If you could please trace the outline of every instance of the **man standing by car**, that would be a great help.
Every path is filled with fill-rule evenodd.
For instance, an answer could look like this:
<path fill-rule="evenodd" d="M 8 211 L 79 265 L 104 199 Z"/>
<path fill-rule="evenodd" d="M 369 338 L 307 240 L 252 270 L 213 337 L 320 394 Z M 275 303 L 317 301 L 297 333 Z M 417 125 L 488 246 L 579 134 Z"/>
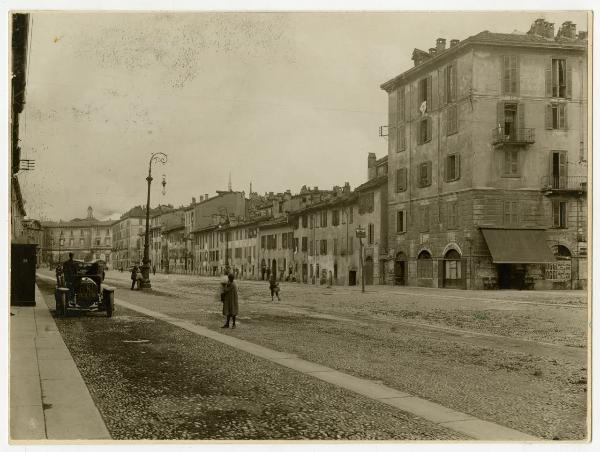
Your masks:
<path fill-rule="evenodd" d="M 63 272 L 66 285 L 69 289 L 71 293 L 71 297 L 73 298 L 75 289 L 74 285 L 76 273 L 77 273 L 77 268 L 75 263 L 73 259 L 73 254 L 71 251 L 69 254 L 69 260 L 64 263 L 63 268 Z"/>

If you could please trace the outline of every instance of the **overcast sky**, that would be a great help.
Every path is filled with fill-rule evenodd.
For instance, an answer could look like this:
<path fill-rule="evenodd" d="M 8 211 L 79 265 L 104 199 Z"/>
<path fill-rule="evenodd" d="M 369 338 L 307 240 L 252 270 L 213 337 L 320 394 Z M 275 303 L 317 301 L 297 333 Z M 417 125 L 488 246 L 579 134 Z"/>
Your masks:
<path fill-rule="evenodd" d="M 150 153 L 160 151 L 168 153 L 168 165 L 153 168 L 152 203 L 188 204 L 194 196 L 226 189 L 230 171 L 234 190 L 248 190 L 251 181 L 255 192 L 297 190 L 304 184 L 328 188 L 348 182 L 354 187 L 365 181 L 367 153 L 387 154 L 387 142 L 378 136 L 378 126 L 387 123 L 387 97 L 378 85 L 413 66 L 410 56 L 414 47 L 425 50 L 435 45 L 436 38 L 463 39 L 484 30 L 500 32 L 527 31 L 534 18 L 543 17 L 554 23 L 556 31 L 565 19 L 575 22 L 579 31 L 587 28 L 585 13 L 492 13 L 266 13 L 130 14 L 32 13 L 31 41 L 25 110 L 21 118 L 22 158 L 36 159 L 36 171 L 19 173 L 28 215 L 33 218 L 66 219 L 84 216 L 87 206 L 92 204 L 97 218 L 116 217 L 134 205 L 145 204 L 147 166 Z M 167 178 L 166 196 L 162 196 L 160 182 L 163 173 Z"/>

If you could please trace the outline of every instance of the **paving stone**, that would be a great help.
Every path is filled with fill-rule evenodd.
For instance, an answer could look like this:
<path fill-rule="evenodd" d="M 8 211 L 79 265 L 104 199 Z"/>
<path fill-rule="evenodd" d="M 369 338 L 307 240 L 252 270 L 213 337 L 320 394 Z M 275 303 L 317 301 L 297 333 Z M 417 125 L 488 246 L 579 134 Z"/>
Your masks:
<path fill-rule="evenodd" d="M 10 413 L 10 436 L 12 440 L 39 440 L 46 439 L 44 417 L 42 404 L 37 405 L 11 406 Z"/>

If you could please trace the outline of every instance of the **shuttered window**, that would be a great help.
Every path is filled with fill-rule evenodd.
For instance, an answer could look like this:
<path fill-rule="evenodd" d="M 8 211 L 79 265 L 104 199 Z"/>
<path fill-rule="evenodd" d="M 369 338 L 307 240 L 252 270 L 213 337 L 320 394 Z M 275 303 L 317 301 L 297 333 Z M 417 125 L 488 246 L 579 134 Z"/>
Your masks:
<path fill-rule="evenodd" d="M 446 103 L 451 103 L 456 101 L 457 84 L 456 67 L 456 63 L 454 62 L 446 67 L 444 71 L 444 99 Z"/>
<path fill-rule="evenodd" d="M 565 130 L 568 128 L 567 117 L 567 103 L 551 103 L 546 106 L 546 112 L 545 119 L 546 129 L 556 129 Z"/>
<path fill-rule="evenodd" d="M 446 135 L 450 135 L 458 132 L 458 109 L 457 105 L 453 105 L 447 108 L 447 124 Z"/>
<path fill-rule="evenodd" d="M 418 144 L 423 144 L 431 140 L 431 117 L 425 117 L 418 122 L 418 131 L 417 138 Z"/>
<path fill-rule="evenodd" d="M 397 119 L 399 123 L 401 123 L 405 121 L 405 89 L 404 87 L 400 87 L 399 89 L 398 87 L 397 102 Z"/>
<path fill-rule="evenodd" d="M 447 229 L 458 229 L 458 205 L 457 201 L 447 202 L 447 226 L 446 224 Z"/>
<path fill-rule="evenodd" d="M 458 154 L 447 155 L 446 160 L 445 174 L 446 176 L 446 182 L 451 182 L 460 179 L 460 155 Z"/>
<path fill-rule="evenodd" d="M 396 191 L 397 193 L 405 191 L 407 188 L 407 169 L 405 168 L 401 168 L 396 171 Z"/>
<path fill-rule="evenodd" d="M 502 71 L 502 94 L 509 95 L 519 95 L 519 59 L 517 55 L 506 55 L 502 57 L 503 64 Z"/>
<path fill-rule="evenodd" d="M 373 223 L 369 223 L 368 228 L 368 244 L 371 245 L 374 243 L 374 225 Z"/>
<path fill-rule="evenodd" d="M 503 172 L 504 176 L 513 177 L 519 175 L 518 150 L 512 149 L 506 149 L 504 152 L 504 157 Z"/>
<path fill-rule="evenodd" d="M 429 230 L 429 224 L 430 220 L 429 215 L 429 207 L 428 205 L 426 206 L 421 206 L 419 210 L 420 216 L 420 231 L 423 232 L 428 232 Z"/>
<path fill-rule="evenodd" d="M 553 200 L 552 202 L 552 206 L 553 228 L 567 228 L 567 201 Z"/>
<path fill-rule="evenodd" d="M 406 212 L 403 210 L 399 210 L 398 212 L 397 210 L 396 223 L 396 232 L 398 233 L 402 233 L 406 232 L 406 223 L 405 225 L 406 217 Z"/>
<path fill-rule="evenodd" d="M 417 174 L 417 183 L 418 187 L 425 187 L 431 185 L 432 163 L 431 161 L 419 164 Z"/>
<path fill-rule="evenodd" d="M 432 76 L 428 76 L 418 81 L 418 103 L 417 107 L 420 112 L 424 112 L 431 111 L 432 107 Z"/>
<path fill-rule="evenodd" d="M 397 152 L 401 152 L 406 150 L 406 143 L 405 134 L 406 136 L 405 130 L 406 130 L 404 124 L 398 126 L 397 141 L 398 141 L 397 146 Z"/>
<path fill-rule="evenodd" d="M 512 225 L 513 226 L 519 224 L 519 217 L 518 213 L 519 203 L 518 201 L 504 201 L 503 206 L 503 224 L 508 226 Z"/>

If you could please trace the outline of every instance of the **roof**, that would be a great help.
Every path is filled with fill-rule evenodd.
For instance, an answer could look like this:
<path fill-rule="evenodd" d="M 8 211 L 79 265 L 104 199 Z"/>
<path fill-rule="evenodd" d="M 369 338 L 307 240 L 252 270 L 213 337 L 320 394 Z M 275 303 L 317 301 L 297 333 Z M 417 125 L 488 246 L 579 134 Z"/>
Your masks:
<path fill-rule="evenodd" d="M 162 233 L 167 233 L 175 231 L 175 230 L 184 229 L 184 224 L 172 224 L 168 226 L 166 226 L 162 229 Z"/>
<path fill-rule="evenodd" d="M 96 226 L 103 227 L 111 226 L 117 221 L 109 220 L 85 219 L 74 219 L 76 220 L 66 221 L 67 222 L 60 220 L 59 222 L 53 221 L 45 221 L 41 222 L 42 227 L 46 228 L 61 227 L 59 228 L 68 227 L 80 228 L 85 227 L 92 227 Z"/>
<path fill-rule="evenodd" d="M 365 191 L 368 190 L 376 188 L 382 185 L 387 183 L 388 179 L 388 175 L 382 175 L 374 178 L 366 182 L 355 188 L 355 192 Z"/>
<path fill-rule="evenodd" d="M 433 55 L 426 54 L 429 58 L 422 63 L 381 84 L 380 88 L 388 92 L 400 83 L 405 82 L 412 76 L 421 72 L 424 72 L 449 57 L 461 52 L 474 45 L 496 45 L 520 47 L 547 48 L 554 48 L 584 51 L 587 49 L 587 40 L 573 39 L 561 37 L 548 38 L 533 34 L 503 33 L 494 33 L 486 30 L 475 35 L 471 36 L 455 45 Z"/>
<path fill-rule="evenodd" d="M 333 207 L 350 203 L 356 200 L 358 196 L 354 191 L 353 193 L 343 195 L 330 198 L 326 200 L 307 206 L 307 207 L 290 212 L 289 215 L 296 216 L 310 211 L 319 210 L 325 208 Z"/>
<path fill-rule="evenodd" d="M 259 226 L 259 228 L 264 229 L 272 228 L 280 226 L 287 225 L 288 223 L 288 218 L 284 216 L 267 221 L 262 222 Z"/>

